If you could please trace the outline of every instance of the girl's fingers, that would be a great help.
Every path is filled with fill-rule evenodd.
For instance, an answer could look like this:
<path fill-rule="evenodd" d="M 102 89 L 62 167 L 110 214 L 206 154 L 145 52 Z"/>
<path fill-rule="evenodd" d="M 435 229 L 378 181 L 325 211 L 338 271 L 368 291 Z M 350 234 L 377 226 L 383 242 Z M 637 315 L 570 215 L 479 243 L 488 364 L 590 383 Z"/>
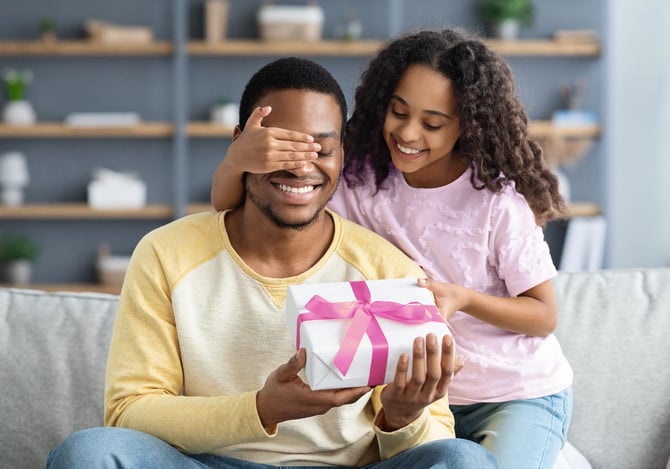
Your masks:
<path fill-rule="evenodd" d="M 263 118 L 267 117 L 271 113 L 272 109 L 271 106 L 265 106 L 263 107 L 256 107 L 252 112 L 247 120 L 245 125 L 245 129 L 253 127 L 261 127 Z"/>

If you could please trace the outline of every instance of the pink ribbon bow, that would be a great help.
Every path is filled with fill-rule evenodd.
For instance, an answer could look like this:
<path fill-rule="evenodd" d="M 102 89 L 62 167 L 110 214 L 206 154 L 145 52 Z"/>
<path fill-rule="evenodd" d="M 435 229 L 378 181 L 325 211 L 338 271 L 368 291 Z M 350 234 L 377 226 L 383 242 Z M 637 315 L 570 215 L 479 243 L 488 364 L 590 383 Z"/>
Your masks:
<path fill-rule="evenodd" d="M 370 292 L 365 281 L 350 281 L 356 300 L 343 302 L 330 302 L 315 294 L 307 303 L 304 308 L 310 312 L 300 314 L 297 321 L 296 348 L 300 349 L 300 329 L 302 322 L 310 320 L 337 319 L 353 318 L 348 326 L 338 351 L 334 359 L 334 364 L 343 375 L 347 374 L 364 334 L 368 335 L 372 344 L 372 358 L 368 382 L 369 387 L 384 383 L 388 357 L 388 343 L 376 318 L 381 317 L 408 324 L 417 324 L 431 321 L 444 322 L 436 307 L 432 305 L 426 305 L 416 302 L 405 304 L 387 301 L 379 301 L 371 302 Z"/>

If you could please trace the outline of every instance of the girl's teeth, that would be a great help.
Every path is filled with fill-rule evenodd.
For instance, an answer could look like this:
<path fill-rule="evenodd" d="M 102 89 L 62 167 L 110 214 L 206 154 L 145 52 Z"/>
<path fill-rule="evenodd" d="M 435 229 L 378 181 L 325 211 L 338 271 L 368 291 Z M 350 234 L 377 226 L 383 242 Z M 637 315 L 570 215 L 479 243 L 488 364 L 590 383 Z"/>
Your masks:
<path fill-rule="evenodd" d="M 402 152 L 404 153 L 411 154 L 416 154 L 420 153 L 421 150 L 406 147 L 400 144 L 397 144 L 398 149 Z"/>
<path fill-rule="evenodd" d="M 311 186 L 294 187 L 283 184 L 278 184 L 279 189 L 283 191 L 298 194 L 302 194 L 310 192 L 314 190 L 314 186 L 309 185 Z"/>

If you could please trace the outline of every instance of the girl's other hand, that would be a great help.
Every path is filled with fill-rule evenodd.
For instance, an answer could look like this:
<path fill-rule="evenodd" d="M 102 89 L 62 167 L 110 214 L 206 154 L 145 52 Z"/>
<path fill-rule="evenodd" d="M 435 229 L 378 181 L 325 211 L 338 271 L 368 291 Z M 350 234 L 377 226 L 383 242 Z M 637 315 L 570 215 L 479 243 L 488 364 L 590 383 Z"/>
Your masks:
<path fill-rule="evenodd" d="M 456 311 L 464 309 L 467 303 L 467 295 L 468 289 L 458 285 L 449 283 L 441 282 L 428 278 L 424 279 L 420 278 L 417 282 L 419 286 L 426 288 L 432 292 L 435 298 L 436 306 L 445 320 L 448 320 Z"/>

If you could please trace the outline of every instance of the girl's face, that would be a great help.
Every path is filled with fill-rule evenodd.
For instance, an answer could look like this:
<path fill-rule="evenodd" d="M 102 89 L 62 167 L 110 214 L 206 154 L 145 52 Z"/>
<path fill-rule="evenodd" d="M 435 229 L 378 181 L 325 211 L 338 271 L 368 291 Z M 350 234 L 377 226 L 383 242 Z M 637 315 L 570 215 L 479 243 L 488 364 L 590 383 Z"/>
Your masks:
<path fill-rule="evenodd" d="M 391 98 L 386 114 L 383 129 L 385 141 L 389 149 L 393 163 L 403 174 L 408 184 L 414 187 L 440 187 L 456 179 L 467 169 L 467 163 L 452 152 L 460 133 L 460 122 L 456 110 L 456 99 L 451 81 L 439 73 L 423 65 L 412 65 L 403 74 Z"/>

